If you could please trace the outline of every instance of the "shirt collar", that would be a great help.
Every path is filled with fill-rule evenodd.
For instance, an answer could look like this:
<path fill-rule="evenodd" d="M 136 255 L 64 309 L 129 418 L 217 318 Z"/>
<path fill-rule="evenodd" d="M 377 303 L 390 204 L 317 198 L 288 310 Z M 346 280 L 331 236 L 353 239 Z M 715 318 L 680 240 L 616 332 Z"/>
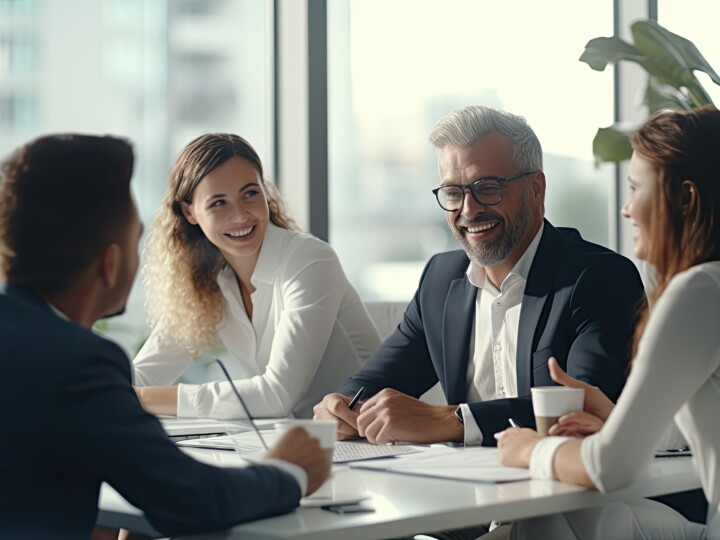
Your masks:
<path fill-rule="evenodd" d="M 282 247 L 282 238 L 285 231 L 268 220 L 268 223 L 258 257 L 251 279 L 252 284 L 257 287 L 258 283 L 273 283 L 279 264 Z M 229 264 L 219 274 L 220 281 L 226 281 L 234 284 L 236 281 L 236 276 Z"/>
<path fill-rule="evenodd" d="M 70 321 L 70 318 L 65 314 L 53 305 L 49 303 L 48 304 L 48 305 L 53 312 L 60 318 L 66 321 Z"/>
<path fill-rule="evenodd" d="M 273 283 L 278 268 L 281 255 L 283 234 L 284 230 L 269 221 L 267 227 L 256 265 L 251 280 L 254 286 L 260 282 L 269 283 Z"/>
<path fill-rule="evenodd" d="M 544 220 L 531 243 L 512 269 L 501 285 L 501 290 L 503 284 L 518 277 L 522 277 L 526 282 L 544 230 Z M 481 289 L 484 287 L 486 278 L 485 267 L 476 264 L 475 262 L 471 261 L 466 272 L 468 279 L 472 285 Z"/>

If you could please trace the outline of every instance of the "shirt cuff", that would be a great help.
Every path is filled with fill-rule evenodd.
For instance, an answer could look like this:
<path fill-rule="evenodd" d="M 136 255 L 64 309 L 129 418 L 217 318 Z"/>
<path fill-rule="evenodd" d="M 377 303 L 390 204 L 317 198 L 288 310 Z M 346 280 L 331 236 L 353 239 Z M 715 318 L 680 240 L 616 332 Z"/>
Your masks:
<path fill-rule="evenodd" d="M 555 479 L 553 463 L 555 453 L 559 447 L 569 441 L 574 440 L 570 437 L 545 437 L 538 442 L 534 448 L 531 456 L 529 469 L 532 479 L 548 480 Z"/>
<path fill-rule="evenodd" d="M 264 458 L 257 462 L 258 465 L 266 465 L 275 467 L 291 475 L 297 482 L 300 488 L 301 497 L 305 496 L 308 486 L 308 479 L 307 474 L 304 469 L 292 463 L 283 460 L 272 458 Z"/>
<path fill-rule="evenodd" d="M 482 444 L 483 438 L 482 432 L 471 411 L 468 404 L 464 403 L 459 405 L 463 417 L 464 431 L 464 446 L 477 446 Z"/>
<path fill-rule="evenodd" d="M 199 385 L 196 385 L 180 383 L 178 386 L 178 394 L 177 417 L 180 418 L 198 418 L 197 396 L 199 389 Z"/>

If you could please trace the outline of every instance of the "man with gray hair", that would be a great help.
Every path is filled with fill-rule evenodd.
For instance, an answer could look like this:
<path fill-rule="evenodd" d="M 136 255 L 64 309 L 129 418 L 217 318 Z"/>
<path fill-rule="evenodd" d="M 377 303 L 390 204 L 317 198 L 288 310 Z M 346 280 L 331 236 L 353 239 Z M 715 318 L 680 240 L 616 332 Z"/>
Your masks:
<path fill-rule="evenodd" d="M 315 418 L 337 419 L 339 440 L 361 436 L 376 444 L 392 444 L 398 441 L 421 443 L 453 441 L 471 445 L 495 445 L 494 434 L 507 428 L 510 417 L 525 426 L 535 426 L 529 388 L 553 384 L 547 364 L 551 356 L 572 376 L 598 387 L 613 400 L 617 398 L 624 384 L 636 310 L 645 297 L 637 268 L 627 259 L 603 247 L 584 241 L 575 229 L 556 228 L 544 219 L 545 180 L 540 142 L 523 117 L 481 106 L 471 106 L 455 111 L 438 122 L 429 139 L 438 152 L 440 186 L 432 191 L 462 249 L 434 256 L 425 267 L 417 291 L 396 330 L 354 376 L 315 407 Z M 423 403 L 417 398 L 439 381 L 449 405 L 439 406 Z M 351 410 L 348 406 L 352 396 L 364 386 L 366 401 Z"/>

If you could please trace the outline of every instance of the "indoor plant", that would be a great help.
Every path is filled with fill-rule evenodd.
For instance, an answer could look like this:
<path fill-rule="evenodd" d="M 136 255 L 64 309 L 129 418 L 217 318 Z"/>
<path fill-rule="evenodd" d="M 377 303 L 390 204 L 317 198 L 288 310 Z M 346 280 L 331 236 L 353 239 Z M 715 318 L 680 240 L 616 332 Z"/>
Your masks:
<path fill-rule="evenodd" d="M 595 70 L 603 71 L 608 64 L 624 60 L 637 63 L 648 73 L 648 79 L 643 102 L 651 113 L 664 109 L 692 109 L 714 104 L 693 72 L 700 71 L 706 73 L 714 83 L 720 85 L 720 78 L 692 42 L 671 32 L 652 20 L 641 20 L 632 24 L 631 29 L 634 45 L 616 37 L 602 37 L 589 40 L 580 59 Z M 629 137 L 636 126 L 616 124 L 610 127 L 599 129 L 593 141 L 593 150 L 596 160 L 617 162 L 629 159 L 631 152 Z"/>

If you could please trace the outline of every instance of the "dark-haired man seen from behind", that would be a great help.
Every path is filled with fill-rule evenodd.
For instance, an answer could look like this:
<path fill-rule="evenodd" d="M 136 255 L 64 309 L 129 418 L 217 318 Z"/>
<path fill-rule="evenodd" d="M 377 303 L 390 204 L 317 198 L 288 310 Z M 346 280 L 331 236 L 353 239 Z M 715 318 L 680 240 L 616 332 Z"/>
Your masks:
<path fill-rule="evenodd" d="M 291 431 L 270 450 L 262 463 L 242 469 L 220 469 L 195 461 L 170 443 L 157 419 L 143 410 L 131 385 L 129 360 L 119 347 L 89 331 L 96 319 L 122 311 L 138 267 L 138 244 L 142 228 L 130 189 L 134 153 L 126 141 L 109 137 L 66 135 L 39 138 L 14 153 L 3 165 L 0 180 L 0 279 L 6 283 L 0 290 L 0 371 L 5 382 L 0 401 L 0 538 L 88 538 L 95 523 L 100 485 L 105 481 L 145 514 L 153 527 L 166 536 L 223 529 L 242 522 L 292 511 L 304 493 L 312 493 L 328 476 L 331 464 L 316 442 L 302 428 Z"/>

